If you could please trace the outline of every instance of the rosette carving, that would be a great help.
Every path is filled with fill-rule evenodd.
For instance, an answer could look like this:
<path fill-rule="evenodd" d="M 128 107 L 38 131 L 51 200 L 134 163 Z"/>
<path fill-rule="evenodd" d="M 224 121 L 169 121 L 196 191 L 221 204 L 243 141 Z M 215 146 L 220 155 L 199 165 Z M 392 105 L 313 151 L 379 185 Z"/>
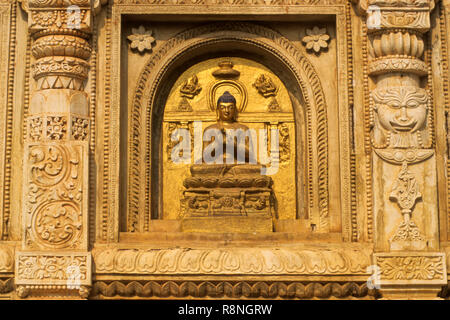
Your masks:
<path fill-rule="evenodd" d="M 64 201 L 57 201 L 46 203 L 35 212 L 33 223 L 33 232 L 40 243 L 53 248 L 58 248 L 63 247 L 77 240 L 81 236 L 82 222 L 82 215 L 80 209 L 75 206 L 72 202 Z"/>
<path fill-rule="evenodd" d="M 55 116 L 50 116 L 48 117 L 47 118 L 47 138 L 50 140 L 60 140 L 64 138 L 66 134 L 67 130 L 67 120 L 65 117 Z"/>
<path fill-rule="evenodd" d="M 88 119 L 78 118 L 74 117 L 72 120 L 72 137 L 76 140 L 86 140 L 88 135 L 89 124 L 89 120 Z"/>

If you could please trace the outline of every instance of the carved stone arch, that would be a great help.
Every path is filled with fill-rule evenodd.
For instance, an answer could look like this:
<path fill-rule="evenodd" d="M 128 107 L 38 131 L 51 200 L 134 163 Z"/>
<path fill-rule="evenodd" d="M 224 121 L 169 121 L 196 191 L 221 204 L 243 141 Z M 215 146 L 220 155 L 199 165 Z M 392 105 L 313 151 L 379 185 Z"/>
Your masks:
<path fill-rule="evenodd" d="M 128 152 L 129 152 L 128 179 L 127 219 L 128 231 L 148 231 L 149 222 L 151 211 L 160 209 L 151 207 L 152 200 L 151 181 L 152 174 L 150 165 L 145 165 L 145 172 L 142 172 L 142 163 L 150 163 L 152 157 L 151 153 L 152 129 L 154 116 L 163 112 L 163 108 L 158 109 L 154 108 L 157 95 L 170 89 L 163 86 L 163 80 L 177 65 L 183 57 L 201 54 L 213 47 L 217 50 L 227 44 L 234 43 L 263 52 L 276 58 L 295 78 L 306 108 L 308 173 L 305 179 L 308 189 L 309 210 L 317 210 L 319 218 L 319 230 L 326 231 L 328 227 L 328 130 L 326 101 L 320 80 L 313 66 L 297 47 L 287 39 L 274 30 L 255 24 L 240 22 L 232 23 L 217 23 L 193 28 L 183 32 L 170 39 L 157 51 L 151 56 L 140 74 L 130 110 Z M 138 215 L 144 210 L 144 217 Z M 138 224 L 143 226 L 134 228 Z"/>

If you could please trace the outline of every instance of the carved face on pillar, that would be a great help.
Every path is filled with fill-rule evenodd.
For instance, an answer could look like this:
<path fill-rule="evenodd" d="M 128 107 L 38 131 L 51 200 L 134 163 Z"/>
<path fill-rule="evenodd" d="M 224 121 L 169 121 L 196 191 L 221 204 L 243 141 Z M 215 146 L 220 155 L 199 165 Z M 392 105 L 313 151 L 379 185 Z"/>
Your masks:
<path fill-rule="evenodd" d="M 426 90 L 411 85 L 406 87 L 398 87 L 382 88 L 376 89 L 372 92 L 372 96 L 375 114 L 377 115 L 378 122 L 375 127 L 379 124 L 387 136 L 387 147 L 409 148 L 416 147 L 423 147 L 420 137 L 421 131 L 426 128 L 427 110 L 428 96 Z"/>

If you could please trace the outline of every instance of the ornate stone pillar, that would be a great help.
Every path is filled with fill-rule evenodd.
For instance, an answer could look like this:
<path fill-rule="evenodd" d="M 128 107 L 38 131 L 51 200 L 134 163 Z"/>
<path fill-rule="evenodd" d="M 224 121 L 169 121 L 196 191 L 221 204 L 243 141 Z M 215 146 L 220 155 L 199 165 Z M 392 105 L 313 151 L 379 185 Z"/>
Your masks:
<path fill-rule="evenodd" d="M 436 163 L 435 152 L 430 53 L 427 41 L 430 27 L 430 13 L 434 7 L 434 0 L 405 1 L 401 0 L 369 0 L 360 2 L 360 6 L 366 13 L 369 59 L 368 63 L 371 136 L 373 177 L 375 229 L 375 245 L 374 264 L 380 276 L 380 291 L 384 298 L 393 298 L 397 296 L 415 298 L 437 298 L 437 294 L 446 282 L 445 254 L 439 252 Z"/>
<path fill-rule="evenodd" d="M 17 293 L 21 298 L 29 295 L 60 296 L 75 296 L 87 297 L 91 283 L 91 256 L 88 250 L 88 157 L 89 112 L 88 96 L 84 89 L 89 69 L 88 61 L 91 51 L 89 42 L 91 30 L 91 0 L 30 0 L 28 4 L 29 10 L 29 31 L 33 39 L 32 50 L 34 61 L 32 68 L 35 81 L 30 101 L 24 150 L 23 199 L 23 220 L 22 248 L 16 254 L 16 277 Z"/>

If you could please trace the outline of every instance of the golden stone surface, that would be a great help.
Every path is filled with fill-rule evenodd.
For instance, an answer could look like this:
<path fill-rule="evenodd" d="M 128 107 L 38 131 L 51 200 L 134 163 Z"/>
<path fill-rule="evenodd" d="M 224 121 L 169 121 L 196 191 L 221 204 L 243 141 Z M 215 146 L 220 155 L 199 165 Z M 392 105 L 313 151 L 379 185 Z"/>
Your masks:
<path fill-rule="evenodd" d="M 219 299 L 448 299 L 450 176 L 449 91 L 450 1 L 419 0 L 329 0 L 205 1 L 164 0 L 74 1 L 0 0 L 0 298 L 5 299 L 211 298 Z M 257 132 L 256 163 L 209 164 L 195 159 L 208 145 L 199 140 L 184 141 L 191 153 L 179 153 L 180 139 L 170 139 L 176 131 L 202 136 L 208 126 L 224 131 L 233 127 Z M 267 151 L 274 140 L 270 130 L 278 133 L 278 161 L 265 162 L 259 150 Z M 218 105 L 217 100 L 227 91 L 236 99 Z M 278 167 L 271 176 L 261 170 Z M 242 147 L 248 150 L 250 141 L 244 140 Z M 185 161 L 174 161 L 173 153 Z"/>

